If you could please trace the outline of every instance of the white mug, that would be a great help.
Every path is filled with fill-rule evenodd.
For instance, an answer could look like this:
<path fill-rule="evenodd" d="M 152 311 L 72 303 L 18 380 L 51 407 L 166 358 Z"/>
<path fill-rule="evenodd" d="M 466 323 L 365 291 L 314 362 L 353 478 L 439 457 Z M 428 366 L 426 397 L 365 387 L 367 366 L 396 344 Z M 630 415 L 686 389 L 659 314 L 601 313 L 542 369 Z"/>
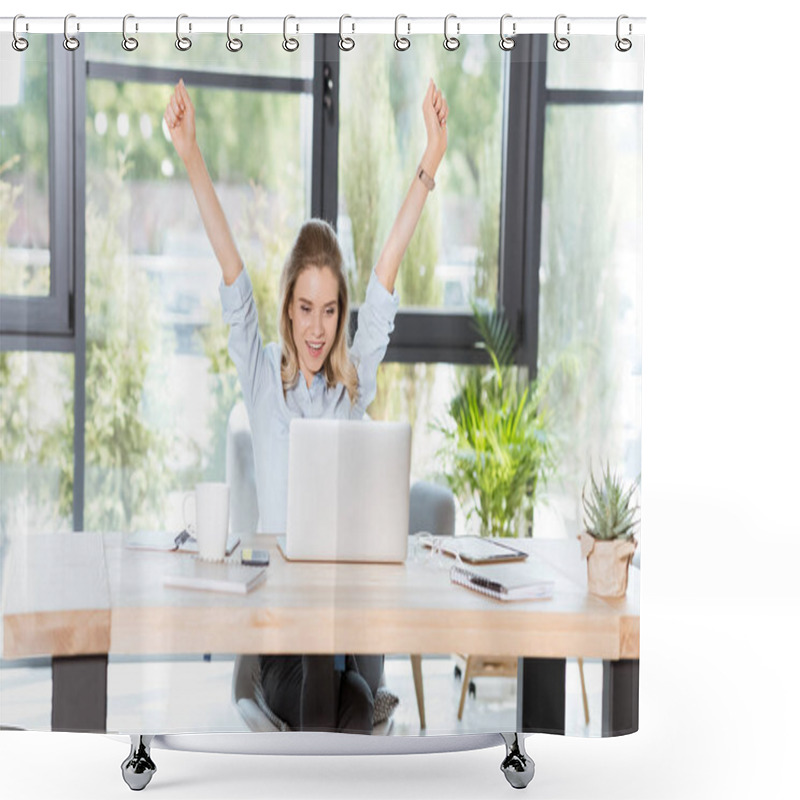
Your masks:
<path fill-rule="evenodd" d="M 186 503 L 193 498 L 195 506 L 195 537 L 197 541 L 199 559 L 218 561 L 225 557 L 229 523 L 229 486 L 225 483 L 205 482 L 196 484 L 194 492 L 186 493 L 183 504 L 184 524 L 188 526 Z"/>

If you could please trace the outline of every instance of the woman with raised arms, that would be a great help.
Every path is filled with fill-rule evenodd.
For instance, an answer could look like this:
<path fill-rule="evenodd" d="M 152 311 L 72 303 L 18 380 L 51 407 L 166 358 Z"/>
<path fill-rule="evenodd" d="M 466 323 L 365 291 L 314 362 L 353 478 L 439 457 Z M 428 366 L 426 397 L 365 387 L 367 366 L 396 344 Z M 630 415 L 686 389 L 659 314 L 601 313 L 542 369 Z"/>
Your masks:
<path fill-rule="evenodd" d="M 349 297 L 341 250 L 334 230 L 327 222 L 313 218 L 302 226 L 285 263 L 280 280 L 279 341 L 262 346 L 251 282 L 237 249 L 196 138 L 194 107 L 182 79 L 175 87 L 164 114 L 175 148 L 185 166 L 208 237 L 222 271 L 220 290 L 224 320 L 230 326 L 229 351 L 238 373 L 253 437 L 260 531 L 285 533 L 288 473 L 289 422 L 296 417 L 361 419 L 375 395 L 378 368 L 386 352 L 398 304 L 395 286 L 400 264 L 419 219 L 447 145 L 447 102 L 431 79 L 421 105 L 428 143 L 369 281 L 352 344 L 348 344 Z M 371 732 L 374 696 L 383 670 L 383 656 L 347 655 L 341 665 L 334 656 L 260 656 L 261 676 L 265 699 L 270 708 L 293 729 Z"/>

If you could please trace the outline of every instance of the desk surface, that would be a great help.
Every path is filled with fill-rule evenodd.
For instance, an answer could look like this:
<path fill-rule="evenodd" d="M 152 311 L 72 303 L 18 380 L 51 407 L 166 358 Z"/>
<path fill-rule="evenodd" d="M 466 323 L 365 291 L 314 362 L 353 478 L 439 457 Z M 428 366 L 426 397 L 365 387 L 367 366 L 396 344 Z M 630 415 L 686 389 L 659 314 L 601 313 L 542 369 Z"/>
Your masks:
<path fill-rule="evenodd" d="M 528 550 L 541 575 L 555 581 L 554 598 L 544 601 L 500 602 L 450 583 L 448 569 L 412 559 L 402 565 L 313 564 L 285 562 L 271 536 L 255 536 L 250 543 L 269 550 L 271 559 L 266 582 L 244 596 L 163 587 L 163 574 L 172 559 L 192 557 L 184 554 L 128 550 L 122 546 L 122 534 L 40 534 L 13 543 L 6 561 L 4 616 L 4 658 L 18 658 L 36 655 L 199 653 L 299 653 L 330 652 L 435 653 L 467 652 L 498 656 L 639 658 L 639 571 L 633 568 L 627 596 L 616 601 L 587 594 L 585 568 L 577 540 L 515 540 L 515 544 Z"/>

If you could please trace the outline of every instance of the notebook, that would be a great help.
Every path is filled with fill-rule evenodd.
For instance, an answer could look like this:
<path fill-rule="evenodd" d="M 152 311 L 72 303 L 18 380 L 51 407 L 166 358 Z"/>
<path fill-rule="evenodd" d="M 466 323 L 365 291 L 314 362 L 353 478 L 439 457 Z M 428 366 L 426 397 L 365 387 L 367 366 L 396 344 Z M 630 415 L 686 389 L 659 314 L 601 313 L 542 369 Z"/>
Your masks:
<path fill-rule="evenodd" d="M 196 558 L 176 560 L 174 569 L 164 575 L 164 585 L 168 587 L 240 594 L 246 594 L 266 578 L 266 569 L 262 567 L 245 566 L 237 562 L 224 561 L 218 562 L 208 562 Z"/>
<path fill-rule="evenodd" d="M 455 565 L 451 568 L 450 577 L 452 582 L 497 599 L 506 601 L 513 600 L 548 599 L 553 596 L 554 581 L 537 577 L 536 568 L 529 564 L 513 563 L 508 564 L 485 566 Z"/>
<path fill-rule="evenodd" d="M 277 542 L 287 560 L 347 562 L 404 562 L 407 554 L 408 540 L 411 427 L 407 423 L 297 418 L 290 422 L 288 489 L 286 535 Z"/>
<path fill-rule="evenodd" d="M 158 531 L 142 531 L 134 532 L 125 538 L 125 547 L 131 549 L 137 549 L 178 552 L 194 554 L 198 554 L 198 546 L 195 538 L 185 530 L 175 536 L 172 532 Z M 232 534 L 228 536 L 226 547 L 226 556 L 230 555 L 240 543 L 240 537 Z"/>

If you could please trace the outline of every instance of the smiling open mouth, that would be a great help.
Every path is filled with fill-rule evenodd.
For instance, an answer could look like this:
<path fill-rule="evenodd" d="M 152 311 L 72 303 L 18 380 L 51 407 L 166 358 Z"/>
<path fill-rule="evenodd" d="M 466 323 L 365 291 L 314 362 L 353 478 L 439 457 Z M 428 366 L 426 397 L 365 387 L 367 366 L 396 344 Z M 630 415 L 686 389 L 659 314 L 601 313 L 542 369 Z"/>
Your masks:
<path fill-rule="evenodd" d="M 318 358 L 321 354 L 323 350 L 324 343 L 315 344 L 310 342 L 306 342 L 309 351 L 313 358 Z"/>

